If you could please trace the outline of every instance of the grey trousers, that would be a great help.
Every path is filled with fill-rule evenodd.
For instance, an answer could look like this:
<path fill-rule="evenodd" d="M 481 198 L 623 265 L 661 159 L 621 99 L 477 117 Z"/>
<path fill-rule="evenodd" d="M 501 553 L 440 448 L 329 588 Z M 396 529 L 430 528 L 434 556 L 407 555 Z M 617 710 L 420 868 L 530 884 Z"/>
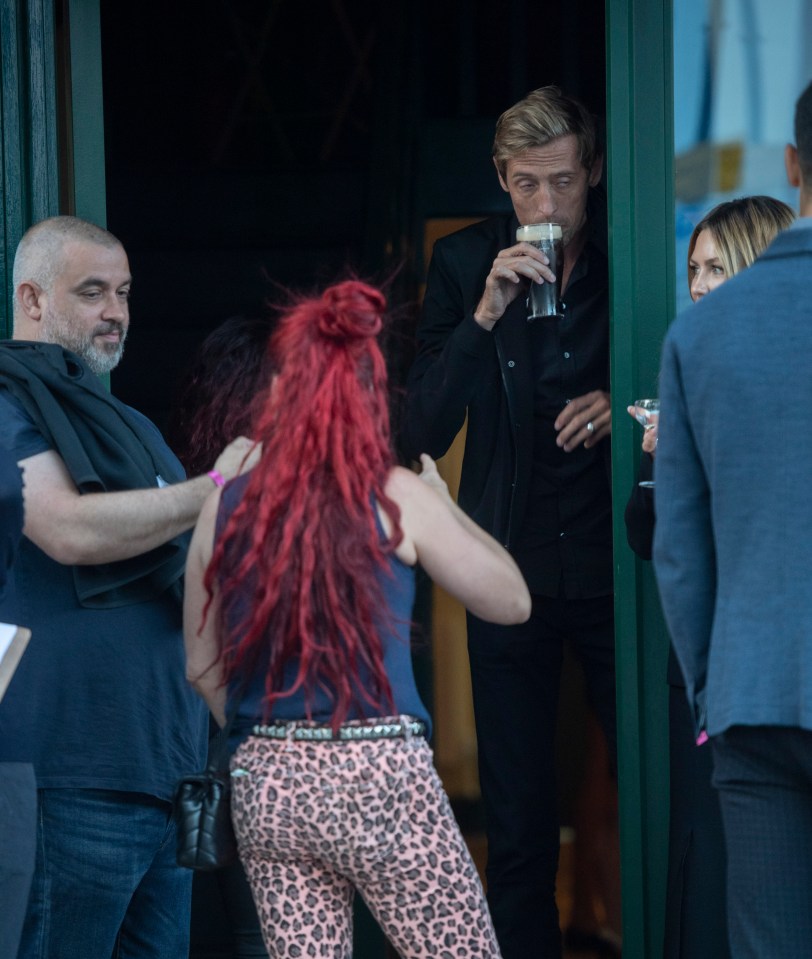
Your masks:
<path fill-rule="evenodd" d="M 736 726 L 710 739 L 713 747 L 713 783 L 719 792 L 727 850 L 728 934 L 732 959 L 796 959 L 810 955 L 812 936 L 812 731 L 794 727 Z"/>

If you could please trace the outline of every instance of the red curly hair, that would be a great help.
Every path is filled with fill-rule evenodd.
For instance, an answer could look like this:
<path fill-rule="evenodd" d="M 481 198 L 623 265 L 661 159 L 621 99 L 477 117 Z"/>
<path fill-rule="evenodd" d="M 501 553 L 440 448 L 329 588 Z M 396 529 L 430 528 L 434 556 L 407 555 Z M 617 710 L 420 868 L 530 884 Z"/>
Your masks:
<path fill-rule="evenodd" d="M 301 300 L 283 315 L 269 347 L 278 372 L 255 422 L 254 436 L 263 443 L 262 457 L 247 479 L 244 494 L 218 539 L 204 580 L 210 596 L 216 583 L 220 593 L 220 653 L 226 682 L 267 669 L 264 704 L 269 715 L 274 702 L 303 688 L 308 713 L 315 690 L 327 691 L 333 701 L 333 726 L 338 727 L 354 705 L 362 715 L 382 715 L 393 711 L 392 691 L 384 670 L 381 631 L 392 626 L 380 619 L 385 606 L 379 576 L 401 538 L 399 509 L 383 490 L 394 461 L 390 439 L 386 366 L 375 336 L 381 331 L 386 301 L 381 292 L 355 279 L 329 287 L 320 297 Z M 383 543 L 376 520 L 376 503 L 389 516 L 394 533 Z M 280 689 L 284 666 L 290 659 L 298 659 L 298 671 L 292 688 Z M 360 669 L 371 678 L 362 684 Z"/>

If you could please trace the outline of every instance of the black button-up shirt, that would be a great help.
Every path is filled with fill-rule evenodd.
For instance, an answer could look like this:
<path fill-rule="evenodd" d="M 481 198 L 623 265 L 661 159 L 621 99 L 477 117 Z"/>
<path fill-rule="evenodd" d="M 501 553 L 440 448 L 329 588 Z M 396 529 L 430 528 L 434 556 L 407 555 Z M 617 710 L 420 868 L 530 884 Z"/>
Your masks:
<path fill-rule="evenodd" d="M 610 594 L 612 590 L 612 537 L 611 492 L 607 445 L 609 437 L 588 451 L 581 445 L 568 454 L 556 445 L 554 422 L 568 401 L 594 390 L 609 390 L 609 332 L 608 267 L 604 239 L 596 227 L 574 268 L 563 298 L 565 305 L 563 318 L 533 320 L 529 331 L 534 369 L 534 408 L 533 465 L 528 506 L 521 533 L 513 552 L 533 594 L 579 598 Z"/>

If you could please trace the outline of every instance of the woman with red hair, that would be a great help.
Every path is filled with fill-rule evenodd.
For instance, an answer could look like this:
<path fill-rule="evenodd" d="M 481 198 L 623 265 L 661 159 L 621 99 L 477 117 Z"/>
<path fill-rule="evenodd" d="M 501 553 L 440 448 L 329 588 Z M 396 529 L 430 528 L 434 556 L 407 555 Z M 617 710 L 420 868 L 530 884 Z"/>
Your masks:
<path fill-rule="evenodd" d="M 189 677 L 221 723 L 233 714 L 232 817 L 270 956 L 352 956 L 352 899 L 357 888 L 403 959 L 435 954 L 439 943 L 458 958 L 500 956 L 480 882 L 436 773 L 427 740 L 431 720 L 414 686 L 409 636 L 416 564 L 481 618 L 504 624 L 526 621 L 531 599 L 517 567 L 504 549 L 455 506 L 430 457 L 423 456 L 421 476 L 395 465 L 390 444 L 385 365 L 376 338 L 383 325 L 384 295 L 359 281 L 346 281 L 295 305 L 282 317 L 269 347 L 277 374 L 258 414 L 253 434 L 263 449 L 255 469 L 211 495 L 197 524 L 187 564 L 185 623 Z"/>

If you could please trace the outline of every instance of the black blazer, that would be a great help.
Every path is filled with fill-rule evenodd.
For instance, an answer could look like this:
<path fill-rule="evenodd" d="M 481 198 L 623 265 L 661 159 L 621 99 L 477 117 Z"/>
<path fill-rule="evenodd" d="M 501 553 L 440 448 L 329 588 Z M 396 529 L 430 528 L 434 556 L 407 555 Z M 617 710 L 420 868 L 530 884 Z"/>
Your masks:
<path fill-rule="evenodd" d="M 651 560 L 655 524 L 654 489 L 638 486 L 641 480 L 651 480 L 653 476 L 654 460 L 650 454 L 642 452 L 637 477 L 626 505 L 624 516 L 628 543 L 632 550 L 644 560 Z M 672 646 L 669 645 L 669 655 L 667 669 L 667 682 L 671 687 L 685 688 L 685 681 Z"/>
<path fill-rule="evenodd" d="M 651 481 L 653 474 L 653 458 L 650 454 L 642 452 L 638 468 L 638 475 L 627 503 L 624 516 L 628 543 L 632 550 L 644 560 L 651 560 L 655 522 L 654 499 L 653 489 L 639 486 L 640 481 Z"/>
<path fill-rule="evenodd" d="M 482 329 L 472 317 L 497 252 L 514 244 L 518 221 L 513 214 L 490 218 L 437 241 L 430 264 L 418 340 L 417 356 L 409 374 L 401 437 L 402 452 L 414 460 L 424 451 L 437 458 L 446 452 L 468 416 L 468 426 L 459 494 L 459 506 L 507 547 L 514 544 L 526 511 L 533 463 L 534 380 L 524 298 L 516 298 L 491 333 Z M 592 195 L 588 215 L 595 236 L 605 249 L 605 225 L 600 198 Z M 609 473 L 609 442 L 602 449 Z"/>

